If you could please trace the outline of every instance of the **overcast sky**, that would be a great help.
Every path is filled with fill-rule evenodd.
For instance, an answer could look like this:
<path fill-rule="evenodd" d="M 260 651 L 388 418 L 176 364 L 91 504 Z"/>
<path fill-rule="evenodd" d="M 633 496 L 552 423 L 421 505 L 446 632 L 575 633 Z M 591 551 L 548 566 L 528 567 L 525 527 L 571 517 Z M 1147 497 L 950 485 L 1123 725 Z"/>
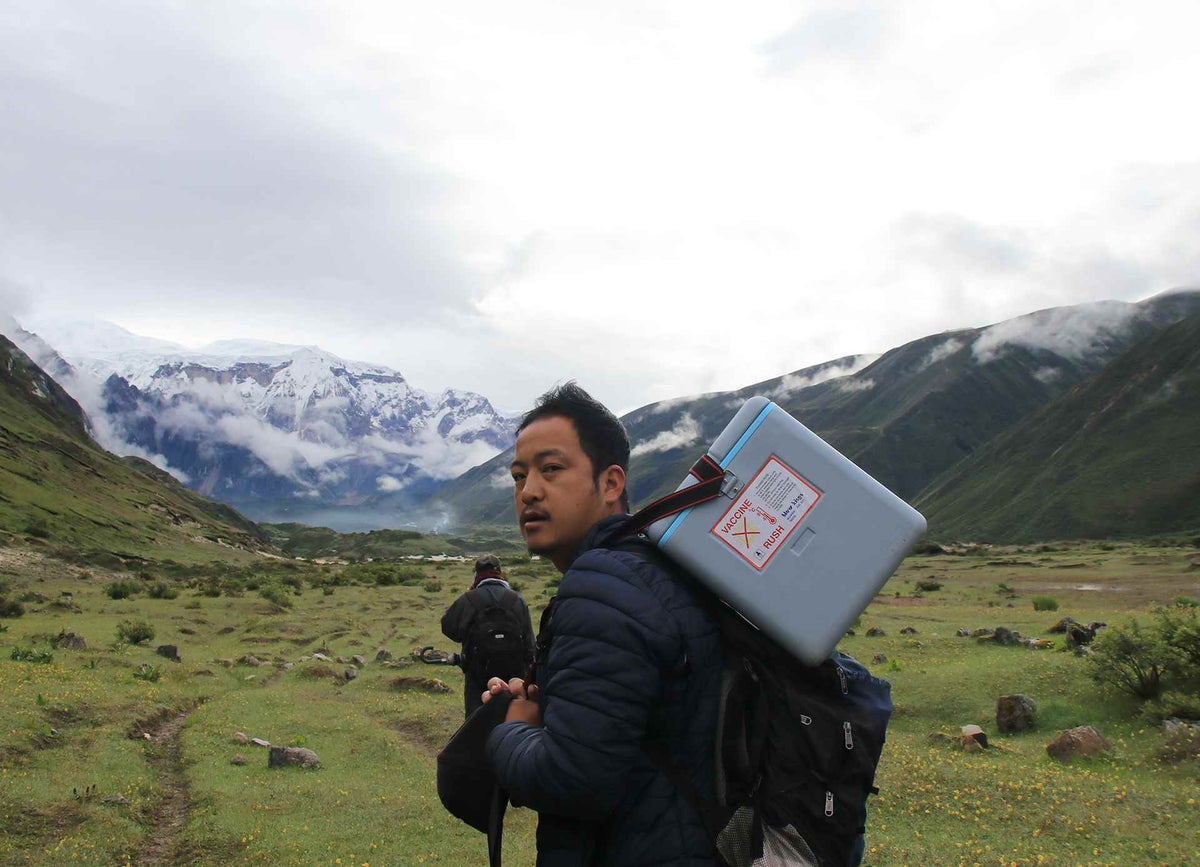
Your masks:
<path fill-rule="evenodd" d="M 110 2 L 7 1 L 0 8 L 0 306 L 23 322 L 99 316 L 142 334 L 193 344 L 247 336 L 323 347 L 348 358 L 390 365 L 427 391 L 452 386 L 481 392 L 502 409 L 522 409 L 553 382 L 574 377 L 620 412 L 669 397 L 740 386 L 843 355 L 878 352 L 935 331 L 983 325 L 1044 307 L 1103 299 L 1133 300 L 1200 281 L 1200 117 L 1195 108 L 1200 3 L 1060 2 L 660 3 Z"/>

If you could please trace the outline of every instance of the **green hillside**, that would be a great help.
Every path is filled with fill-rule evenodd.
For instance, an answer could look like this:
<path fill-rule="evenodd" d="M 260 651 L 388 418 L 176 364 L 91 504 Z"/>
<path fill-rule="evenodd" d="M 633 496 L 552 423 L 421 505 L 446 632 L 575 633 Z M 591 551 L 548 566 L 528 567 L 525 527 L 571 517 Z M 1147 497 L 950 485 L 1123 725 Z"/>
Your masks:
<path fill-rule="evenodd" d="M 895 348 L 851 375 L 837 375 L 858 366 L 853 358 L 839 359 L 735 390 L 661 402 L 638 409 L 622 418 L 634 447 L 630 468 L 631 496 L 635 508 L 674 489 L 703 449 L 714 439 L 744 401 L 755 394 L 769 397 L 902 498 L 912 501 L 933 482 L 996 437 L 1088 381 L 1129 348 L 1171 324 L 1200 311 L 1200 291 L 1167 292 L 1134 305 L 1086 305 L 1040 311 L 1001 324 L 1005 338 L 1002 351 L 982 355 L 974 350 L 989 329 L 968 329 L 929 336 Z M 512 458 L 509 450 L 450 482 L 434 498 L 462 524 L 509 523 L 514 519 L 510 488 L 496 485 Z M 1037 333 L 1044 344 L 1055 345 L 1054 329 L 1075 325 L 1074 337 L 1087 343 L 1086 351 L 1056 351 L 1019 339 L 1022 333 Z M 1131 314 L 1122 327 L 1105 328 L 1122 313 Z"/>
<path fill-rule="evenodd" d="M 68 556 L 191 561 L 250 556 L 250 552 L 271 547 L 258 527 L 232 509 L 194 495 L 170 475 L 137 458 L 119 458 L 98 447 L 88 435 L 83 414 L 73 399 L 6 338 L 0 336 L 0 541 L 29 541 Z"/>
<path fill-rule="evenodd" d="M 1200 338 L 1200 315 L 1194 315 L 1136 344 L 1095 377 L 989 443 L 928 488 L 915 504 L 928 518 L 933 537 L 1012 542 L 1065 538 L 1131 537 L 1200 530 Z"/>

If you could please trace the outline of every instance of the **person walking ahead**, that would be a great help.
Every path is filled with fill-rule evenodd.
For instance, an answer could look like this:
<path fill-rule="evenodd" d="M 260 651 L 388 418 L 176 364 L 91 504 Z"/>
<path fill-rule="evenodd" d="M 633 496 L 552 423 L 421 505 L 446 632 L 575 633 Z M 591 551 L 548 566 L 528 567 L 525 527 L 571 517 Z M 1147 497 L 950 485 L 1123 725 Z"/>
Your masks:
<path fill-rule="evenodd" d="M 442 633 L 448 638 L 463 645 L 464 707 L 467 717 L 482 704 L 481 695 L 489 678 L 499 677 L 505 680 L 514 677 L 522 677 L 533 656 L 535 640 L 529 610 L 525 600 L 504 580 L 499 559 L 495 555 L 485 554 L 476 560 L 473 587 L 458 598 L 446 611 L 441 622 Z"/>

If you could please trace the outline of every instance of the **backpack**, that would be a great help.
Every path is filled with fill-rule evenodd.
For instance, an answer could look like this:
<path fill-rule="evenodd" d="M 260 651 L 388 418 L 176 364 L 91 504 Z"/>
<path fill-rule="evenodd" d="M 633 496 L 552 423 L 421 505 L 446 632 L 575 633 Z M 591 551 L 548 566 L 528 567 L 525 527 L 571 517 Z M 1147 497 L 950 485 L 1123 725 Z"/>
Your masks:
<path fill-rule="evenodd" d="M 475 612 L 464 645 L 465 664 L 463 669 L 473 682 L 482 684 L 495 675 L 506 680 L 524 675 L 529 662 L 524 639 L 524 624 L 514 609 L 504 607 L 486 591 L 477 588 L 466 595 Z"/>
<path fill-rule="evenodd" d="M 872 676 L 862 664 L 839 651 L 815 667 L 802 663 L 658 551 L 647 539 L 634 536 L 652 522 L 719 495 L 721 471 L 703 457 L 692 470 L 701 483 L 680 490 L 646 507 L 608 538 L 606 545 L 661 558 L 686 579 L 720 627 L 723 660 L 717 738 L 715 803 L 701 799 L 683 771 L 672 763 L 664 745 L 647 742 L 642 745 L 652 762 L 670 776 L 679 791 L 699 810 L 722 857 L 730 867 L 856 867 L 862 856 L 868 794 L 878 793 L 873 781 L 893 706 L 888 682 Z"/>

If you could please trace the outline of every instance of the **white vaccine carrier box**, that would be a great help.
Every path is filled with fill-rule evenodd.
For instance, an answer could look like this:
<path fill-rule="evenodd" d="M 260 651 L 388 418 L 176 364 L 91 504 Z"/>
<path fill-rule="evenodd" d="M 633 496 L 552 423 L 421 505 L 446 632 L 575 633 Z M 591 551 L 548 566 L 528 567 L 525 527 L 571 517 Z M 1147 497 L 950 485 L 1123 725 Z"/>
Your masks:
<path fill-rule="evenodd" d="M 667 556 L 680 563 L 736 611 L 802 661 L 815 665 L 830 654 L 851 624 L 864 610 L 926 530 L 925 518 L 777 405 L 763 397 L 753 397 L 744 404 L 709 449 L 708 455 L 724 472 L 721 496 L 651 524 L 644 532 Z M 682 489 L 696 482 L 690 474 L 678 488 Z"/>

